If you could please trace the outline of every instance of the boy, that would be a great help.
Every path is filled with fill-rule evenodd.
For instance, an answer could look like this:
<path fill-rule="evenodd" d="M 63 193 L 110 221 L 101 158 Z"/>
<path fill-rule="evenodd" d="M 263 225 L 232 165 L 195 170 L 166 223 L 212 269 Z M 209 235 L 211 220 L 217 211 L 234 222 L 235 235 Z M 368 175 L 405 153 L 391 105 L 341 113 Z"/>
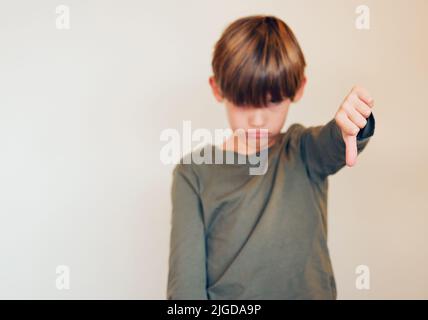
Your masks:
<path fill-rule="evenodd" d="M 212 64 L 214 75 L 208 79 L 215 97 L 220 102 L 224 102 L 232 131 L 244 129 L 248 140 L 232 135 L 233 150 L 227 140 L 221 147 L 215 146 L 213 150 L 234 156 L 243 154 L 239 150 L 246 150 L 246 157 L 268 150 L 268 169 L 263 175 L 248 175 L 249 164 L 177 164 L 173 171 L 172 196 L 172 218 L 167 299 L 337 299 L 336 285 L 327 245 L 327 202 L 328 176 L 334 174 L 345 165 L 353 166 L 358 153 L 363 150 L 374 133 L 373 100 L 365 89 L 355 86 L 345 99 L 333 119 L 323 126 L 309 127 L 293 123 L 285 133 L 280 132 L 285 122 L 290 104 L 299 100 L 303 94 L 306 78 L 304 74 L 305 59 L 293 32 L 284 22 L 273 16 L 256 15 L 238 19 L 226 28 L 215 47 Z M 269 129 L 263 140 L 263 134 L 251 134 L 249 129 Z M 251 148 L 247 142 L 252 139 L 261 142 L 259 147 Z"/>

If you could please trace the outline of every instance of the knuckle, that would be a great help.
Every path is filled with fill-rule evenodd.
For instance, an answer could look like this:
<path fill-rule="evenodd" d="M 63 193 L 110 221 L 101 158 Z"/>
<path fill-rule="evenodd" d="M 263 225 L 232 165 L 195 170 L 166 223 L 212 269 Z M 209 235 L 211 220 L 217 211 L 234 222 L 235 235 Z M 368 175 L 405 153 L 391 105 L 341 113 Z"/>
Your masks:
<path fill-rule="evenodd" d="M 343 113 L 338 114 L 338 116 L 336 120 L 336 123 L 342 128 L 346 128 L 347 126 L 347 121 L 346 121 L 348 118 L 346 114 L 346 113 L 341 112 Z"/>
<path fill-rule="evenodd" d="M 354 128 L 353 127 L 352 132 L 353 135 L 357 135 L 359 131 L 359 128 Z"/>
<path fill-rule="evenodd" d="M 347 134 L 350 135 L 355 135 L 355 130 L 352 128 L 348 128 L 347 130 Z"/>
<path fill-rule="evenodd" d="M 358 101 L 358 95 L 354 92 L 353 92 L 348 96 L 348 100 L 352 103 L 356 103 L 354 102 Z"/>
<path fill-rule="evenodd" d="M 352 103 L 349 98 L 349 96 L 345 101 L 342 106 L 345 111 L 350 111 L 352 108 Z"/>
<path fill-rule="evenodd" d="M 335 118 L 336 124 L 340 125 L 343 117 L 343 115 L 342 117 L 343 111 L 338 111 L 336 114 Z"/>
<path fill-rule="evenodd" d="M 362 128 L 364 128 L 366 126 L 367 122 L 367 120 L 363 119 L 365 120 L 362 120 L 359 127 Z"/>

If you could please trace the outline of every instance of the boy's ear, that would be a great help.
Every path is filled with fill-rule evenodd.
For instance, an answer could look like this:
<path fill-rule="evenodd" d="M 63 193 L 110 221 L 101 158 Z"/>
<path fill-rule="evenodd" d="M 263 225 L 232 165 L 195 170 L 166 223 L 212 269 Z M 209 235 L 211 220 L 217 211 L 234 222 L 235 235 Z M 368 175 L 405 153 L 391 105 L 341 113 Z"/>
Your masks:
<path fill-rule="evenodd" d="M 214 76 L 210 76 L 212 77 L 209 77 L 209 83 L 212 89 L 213 93 L 215 97 L 218 102 L 222 102 L 223 101 L 223 97 L 221 91 L 216 82 Z"/>
<path fill-rule="evenodd" d="M 293 102 L 298 102 L 301 98 L 303 96 L 304 90 L 307 82 L 307 78 L 305 75 L 302 81 L 302 83 L 300 87 L 296 93 L 295 97 Z"/>

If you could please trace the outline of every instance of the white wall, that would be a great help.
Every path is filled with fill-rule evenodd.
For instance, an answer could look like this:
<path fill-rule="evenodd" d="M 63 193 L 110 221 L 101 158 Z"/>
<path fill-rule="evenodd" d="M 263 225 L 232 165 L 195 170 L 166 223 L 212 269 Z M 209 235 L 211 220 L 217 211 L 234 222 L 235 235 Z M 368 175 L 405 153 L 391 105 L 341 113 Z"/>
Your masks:
<path fill-rule="evenodd" d="M 357 83 L 367 86 L 375 98 L 376 133 L 354 168 L 345 168 L 330 179 L 329 208 L 329 241 L 340 299 L 428 298 L 427 201 L 428 158 L 427 125 L 428 46 L 426 42 L 428 2 L 424 0 L 380 0 L 208 1 L 33 1 L 0 1 L 0 298 L 102 298 L 165 299 L 169 249 L 171 165 L 163 165 L 159 159 L 161 130 L 168 128 L 181 129 L 183 120 L 192 120 L 192 128 L 226 128 L 227 124 L 223 106 L 215 102 L 208 85 L 213 45 L 227 24 L 241 16 L 259 13 L 276 15 L 288 23 L 296 33 L 307 58 L 309 82 L 303 100 L 291 109 L 284 131 L 295 121 L 314 126 L 329 121 L 352 86 Z M 371 289 L 362 291 L 355 288 L 355 267 L 361 263 L 370 267 Z M 355 8 L 361 4 L 367 4 L 371 11 L 371 30 L 357 30 Z M 71 30 L 58 30 L 55 26 L 55 6 L 69 5 Z M 57 290 L 55 270 L 58 265 L 70 266 L 70 290 Z"/>

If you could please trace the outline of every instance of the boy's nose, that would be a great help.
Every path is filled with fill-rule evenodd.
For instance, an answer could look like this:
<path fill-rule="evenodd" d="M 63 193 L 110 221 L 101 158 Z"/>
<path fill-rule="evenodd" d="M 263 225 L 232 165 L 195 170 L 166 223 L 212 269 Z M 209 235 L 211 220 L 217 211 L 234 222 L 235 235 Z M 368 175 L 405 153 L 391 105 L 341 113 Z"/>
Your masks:
<path fill-rule="evenodd" d="M 259 108 L 255 109 L 250 116 L 249 122 L 252 127 L 258 127 L 260 128 L 264 126 L 265 124 L 265 119 L 263 113 L 263 111 Z"/>

